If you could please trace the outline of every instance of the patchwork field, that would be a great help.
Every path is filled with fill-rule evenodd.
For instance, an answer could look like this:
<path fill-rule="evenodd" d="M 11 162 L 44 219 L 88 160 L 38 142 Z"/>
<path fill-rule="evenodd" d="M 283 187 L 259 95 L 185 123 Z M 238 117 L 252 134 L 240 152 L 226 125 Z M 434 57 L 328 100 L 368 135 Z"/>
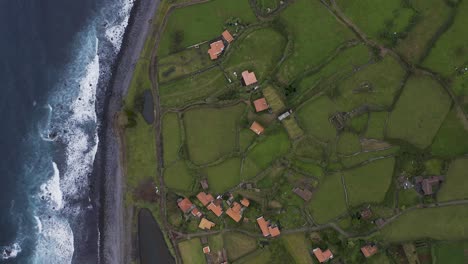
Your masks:
<path fill-rule="evenodd" d="M 206 3 L 198 4 L 174 10 L 170 16 L 162 36 L 158 52 L 159 56 L 164 56 L 178 50 L 201 42 L 210 40 L 220 35 L 230 18 L 239 18 L 243 24 L 248 24 L 253 23 L 257 20 L 247 0 L 232 1 L 228 0 L 214 0 Z"/>
<path fill-rule="evenodd" d="M 224 233 L 224 244 L 226 248 L 228 255 L 228 260 L 233 261 L 253 251 L 257 248 L 256 239 L 246 235 L 240 233 L 234 232 Z"/>
<path fill-rule="evenodd" d="M 448 113 L 446 118 L 442 124 L 434 139 L 433 143 L 431 146 L 431 151 L 434 155 L 448 157 L 454 156 L 463 155 L 468 153 L 468 129 L 464 127 L 454 108 Z"/>
<path fill-rule="evenodd" d="M 184 113 L 184 119 L 185 129 L 188 151 L 191 160 L 197 164 L 205 164 L 216 160 L 230 153 L 234 150 L 236 143 L 237 131 L 237 127 L 245 108 L 245 104 L 238 104 L 234 106 L 216 109 L 210 108 L 195 108 Z"/>
<path fill-rule="evenodd" d="M 339 137 L 337 145 L 337 151 L 339 154 L 346 155 L 350 155 L 361 151 L 361 146 L 358 135 L 348 132 L 343 132 Z"/>
<path fill-rule="evenodd" d="M 369 163 L 351 170 L 345 171 L 343 173 L 348 194 L 349 202 L 349 206 L 356 206 L 365 203 L 378 203 L 382 202 L 389 187 L 392 180 L 395 163 L 395 158 L 388 158 L 386 159 L 380 159 Z"/>
<path fill-rule="evenodd" d="M 323 181 L 319 185 L 318 189 L 314 195 L 308 207 L 314 219 L 318 223 L 325 223 L 337 217 L 343 213 L 345 213 L 347 209 L 343 187 L 340 173 L 334 173 L 336 174 L 327 175 Z"/>
<path fill-rule="evenodd" d="M 371 112 L 370 117 L 365 135 L 367 138 L 376 139 L 382 139 L 384 138 L 386 125 L 389 114 L 388 112 Z"/>
<path fill-rule="evenodd" d="M 386 149 L 378 151 L 370 151 L 362 152 L 356 155 L 354 155 L 347 157 L 341 159 L 342 164 L 346 167 L 350 167 L 355 166 L 367 161 L 379 158 L 397 154 L 399 147 L 395 146 L 395 147 L 386 148 Z"/>
<path fill-rule="evenodd" d="M 181 242 L 178 246 L 180 250 L 182 257 L 183 262 L 186 263 L 205 263 L 205 257 L 202 250 L 202 246 L 200 241 L 197 237 L 193 239 Z"/>
<path fill-rule="evenodd" d="M 295 78 L 302 72 L 318 65 L 334 52 L 334 50 L 344 43 L 354 38 L 352 32 L 330 15 L 328 10 L 318 1 L 297 0 L 295 4 L 290 6 L 281 13 L 281 21 L 292 35 L 294 43 L 294 49 L 282 66 L 279 73 L 279 78 L 283 83 L 288 83 Z M 320 35 L 320 38 L 315 37 Z"/>
<path fill-rule="evenodd" d="M 240 168 L 241 162 L 240 158 L 231 158 L 219 164 L 205 169 L 205 173 L 207 174 L 210 188 L 214 193 L 222 193 L 235 186 L 240 182 Z"/>
<path fill-rule="evenodd" d="M 387 136 L 391 138 L 403 139 L 420 148 L 424 148 L 430 145 L 433 139 L 446 116 L 450 108 L 451 102 L 449 96 L 437 82 L 428 77 L 416 77 L 412 76 L 407 82 L 404 89 L 389 118 L 387 128 Z"/>
<path fill-rule="evenodd" d="M 308 242 L 306 239 L 305 234 L 295 234 L 293 235 L 288 235 L 283 237 L 284 243 L 287 249 L 293 257 L 295 261 L 295 263 L 300 264 L 302 264 L 313 263 L 312 258 L 308 252 L 311 250 Z"/>
<path fill-rule="evenodd" d="M 178 155 L 180 150 L 181 144 L 181 133 L 179 123 L 179 119 L 177 113 L 167 113 L 163 118 L 162 129 L 163 127 L 164 151 L 164 161 L 165 165 L 170 164 L 178 159 Z"/>
<path fill-rule="evenodd" d="M 169 188 L 181 191 L 190 191 L 193 183 L 194 179 L 191 172 L 185 163 L 186 162 L 181 160 L 173 164 L 169 167 L 164 170 L 164 180 L 166 184 Z"/>
<path fill-rule="evenodd" d="M 466 231 L 468 227 L 468 205 L 458 205 L 456 206 L 421 209 L 414 210 L 406 213 L 393 222 L 389 224 L 382 229 L 381 234 L 386 241 L 404 241 L 429 238 L 439 240 L 453 240 L 466 239 L 468 235 L 467 235 Z"/>
<path fill-rule="evenodd" d="M 446 180 L 442 185 L 440 191 L 437 195 L 437 201 L 446 201 L 455 200 L 468 199 L 468 189 L 466 188 L 466 184 L 468 181 L 468 158 L 461 158 L 453 161 L 450 165 L 447 173 Z"/>
<path fill-rule="evenodd" d="M 468 244 L 465 242 L 459 241 L 457 242 L 440 242 L 433 245 L 434 259 L 434 263 L 440 264 L 445 263 L 465 263 L 468 259 L 465 252 L 468 248 Z"/>
<path fill-rule="evenodd" d="M 308 133 L 322 141 L 328 141 L 333 140 L 336 136 L 336 130 L 334 126 L 330 123 L 329 118 L 337 111 L 337 107 L 335 105 L 328 97 L 323 96 L 316 99 L 309 101 L 303 106 L 297 110 L 297 117 L 301 125 L 305 130 Z"/>

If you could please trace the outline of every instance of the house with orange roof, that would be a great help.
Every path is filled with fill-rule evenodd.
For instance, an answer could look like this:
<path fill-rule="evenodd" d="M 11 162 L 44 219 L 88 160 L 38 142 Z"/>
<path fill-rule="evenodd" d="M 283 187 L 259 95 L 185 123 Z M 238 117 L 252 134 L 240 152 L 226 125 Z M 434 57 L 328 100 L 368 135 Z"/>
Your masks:
<path fill-rule="evenodd" d="M 219 206 L 215 205 L 212 201 L 207 207 L 208 210 L 212 211 L 215 215 L 219 217 L 220 216 L 221 216 L 223 212 L 221 206 Z"/>
<path fill-rule="evenodd" d="M 198 210 L 199 209 L 195 207 L 195 208 L 192 209 L 191 214 L 196 217 L 200 218 L 202 215 L 202 213 Z"/>
<path fill-rule="evenodd" d="M 368 258 L 372 256 L 378 252 L 378 249 L 376 245 L 366 245 L 361 248 L 361 251 L 366 258 Z"/>
<path fill-rule="evenodd" d="M 207 206 L 210 202 L 214 201 L 214 197 L 210 194 L 208 194 L 204 192 L 201 192 L 197 194 L 197 199 L 204 205 L 202 206 Z"/>
<path fill-rule="evenodd" d="M 212 251 L 210 251 L 210 247 L 208 246 L 204 246 L 206 247 L 202 247 L 204 248 L 202 249 L 204 254 L 208 254 Z"/>
<path fill-rule="evenodd" d="M 324 251 L 323 252 L 320 248 L 316 248 L 312 250 L 315 256 L 320 263 L 323 263 L 328 261 L 333 258 L 333 256 L 332 252 L 328 249 Z"/>
<path fill-rule="evenodd" d="M 234 202 L 232 207 L 229 208 L 226 212 L 226 214 L 232 218 L 235 222 L 239 222 L 241 220 L 242 216 L 241 211 L 242 207 L 238 202 Z"/>
<path fill-rule="evenodd" d="M 228 30 L 224 30 L 226 31 L 222 32 L 222 36 L 224 40 L 225 40 L 229 43 L 231 43 L 234 39 L 233 37 Z"/>
<path fill-rule="evenodd" d="M 269 234 L 270 232 L 271 237 L 275 237 L 279 235 L 280 235 L 280 231 L 278 227 L 277 226 L 273 227 L 269 226 L 268 228 Z"/>
<path fill-rule="evenodd" d="M 247 86 L 257 83 L 257 79 L 254 72 L 250 72 L 247 70 L 242 72 L 242 77 L 243 83 L 246 87 Z"/>
<path fill-rule="evenodd" d="M 210 221 L 205 218 L 202 218 L 199 224 L 199 228 L 205 230 L 209 230 L 216 225 L 214 224 L 216 223 L 214 223 Z"/>
<path fill-rule="evenodd" d="M 264 130 L 264 127 L 259 124 L 258 122 L 254 121 L 250 127 L 250 131 L 251 130 L 258 135 L 259 135 L 263 134 Z"/>
<path fill-rule="evenodd" d="M 279 235 L 280 235 L 280 231 L 279 227 L 275 226 L 272 225 L 261 216 L 262 217 L 257 218 L 257 222 L 261 230 L 264 237 L 269 237 L 267 236 L 275 237 Z"/>
<path fill-rule="evenodd" d="M 254 101 L 254 106 L 257 113 L 260 112 L 264 111 L 270 108 L 265 98 L 261 98 L 259 99 Z"/>
<path fill-rule="evenodd" d="M 248 207 L 250 205 L 250 201 L 246 198 L 244 197 L 240 202 L 244 207 Z"/>
<path fill-rule="evenodd" d="M 219 55 L 224 51 L 225 47 L 225 46 L 222 40 L 218 40 L 210 44 L 210 49 L 208 49 L 208 53 L 212 61 L 218 59 Z"/>
<path fill-rule="evenodd" d="M 178 206 L 181 210 L 182 212 L 187 213 L 191 211 L 194 206 L 188 198 L 183 198 L 185 199 L 180 199 L 178 202 Z"/>

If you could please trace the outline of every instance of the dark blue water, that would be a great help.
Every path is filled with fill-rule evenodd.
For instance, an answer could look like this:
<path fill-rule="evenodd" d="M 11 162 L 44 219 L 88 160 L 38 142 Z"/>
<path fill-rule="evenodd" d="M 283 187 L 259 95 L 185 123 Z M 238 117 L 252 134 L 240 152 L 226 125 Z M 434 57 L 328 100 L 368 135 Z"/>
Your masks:
<path fill-rule="evenodd" d="M 0 0 L 0 115 L 2 128 L 0 132 L 0 248 L 0 263 L 95 263 L 98 253 L 98 228 L 95 220 L 98 212 L 94 199 L 96 195 L 90 187 L 92 165 L 98 140 L 96 132 L 99 127 L 99 106 L 96 102 L 96 96 L 105 86 L 109 78 L 110 68 L 120 47 L 120 42 L 128 14 L 129 0 Z"/>

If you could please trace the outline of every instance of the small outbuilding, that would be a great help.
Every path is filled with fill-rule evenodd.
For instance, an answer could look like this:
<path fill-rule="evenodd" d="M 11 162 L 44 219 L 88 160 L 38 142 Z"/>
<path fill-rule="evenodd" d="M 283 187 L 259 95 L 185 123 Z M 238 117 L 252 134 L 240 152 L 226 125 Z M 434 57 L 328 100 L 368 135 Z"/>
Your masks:
<path fill-rule="evenodd" d="M 315 256 L 320 263 L 324 263 L 328 261 L 333 258 L 333 256 L 332 252 L 328 249 L 324 251 L 323 252 L 320 248 L 316 248 L 312 250 Z"/>
<path fill-rule="evenodd" d="M 366 245 L 361 248 L 361 251 L 366 258 L 368 258 L 372 256 L 378 252 L 378 249 L 376 245 Z"/>
<path fill-rule="evenodd" d="M 243 71 L 242 74 L 243 83 L 246 87 L 247 86 L 258 83 L 257 82 L 257 79 L 254 72 L 250 72 L 247 70 L 245 71 Z"/>
<path fill-rule="evenodd" d="M 223 51 L 225 47 L 223 42 L 221 39 L 210 44 L 210 48 L 208 51 L 209 57 L 210 55 L 211 60 L 216 60 Z"/>
<path fill-rule="evenodd" d="M 205 230 L 210 230 L 211 228 L 215 226 L 215 224 L 214 223 L 210 221 L 205 218 L 202 218 L 199 224 L 199 228 Z"/>
<path fill-rule="evenodd" d="M 223 39 L 229 43 L 231 43 L 234 39 L 233 37 L 228 30 L 224 30 L 226 31 L 222 32 L 222 35 Z"/>
<path fill-rule="evenodd" d="M 258 122 L 254 121 L 250 127 L 251 130 L 258 135 L 259 135 L 263 134 L 264 130 L 263 126 L 261 126 Z"/>
<path fill-rule="evenodd" d="M 257 113 L 260 112 L 264 111 L 270 108 L 265 98 L 261 98 L 259 99 L 258 99 L 253 102 L 254 104 L 255 109 Z"/>

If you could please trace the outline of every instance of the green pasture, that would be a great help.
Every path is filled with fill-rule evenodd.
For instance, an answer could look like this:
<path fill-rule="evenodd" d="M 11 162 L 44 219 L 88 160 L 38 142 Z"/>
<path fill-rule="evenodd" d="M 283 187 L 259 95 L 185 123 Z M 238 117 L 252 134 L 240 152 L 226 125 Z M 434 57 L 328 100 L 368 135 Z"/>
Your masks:
<path fill-rule="evenodd" d="M 173 81 L 160 85 L 160 95 L 161 105 L 165 107 L 169 107 L 182 106 L 194 101 L 206 99 L 208 97 L 219 94 L 226 90 L 227 85 L 227 81 L 223 73 L 219 68 L 215 67 L 199 74 L 182 79 Z"/>
<path fill-rule="evenodd" d="M 307 102 L 297 110 L 297 117 L 301 125 L 307 133 L 308 133 L 322 141 L 330 141 L 335 139 L 336 135 L 336 130 L 334 126 L 330 123 L 329 119 L 337 110 L 336 106 L 329 98 L 325 96 L 320 97 Z"/>
<path fill-rule="evenodd" d="M 268 86 L 263 89 L 263 94 L 273 112 L 280 114 L 280 112 L 285 110 L 285 105 L 280 95 L 279 95 L 277 90 L 271 86 Z"/>
<path fill-rule="evenodd" d="M 309 159 L 313 160 L 317 162 L 322 162 L 326 160 L 327 159 L 327 155 L 326 151 L 325 146 L 321 144 L 315 140 L 309 137 L 303 137 L 295 146 L 294 153 L 298 156 L 302 158 Z"/>
<path fill-rule="evenodd" d="M 179 160 L 173 164 L 169 167 L 164 169 L 164 181 L 167 187 L 175 190 L 184 191 L 190 191 L 193 184 L 194 179 L 191 172 L 183 160 Z"/>
<path fill-rule="evenodd" d="M 378 108 L 383 109 L 389 108 L 392 104 L 394 99 L 401 87 L 401 83 L 405 75 L 405 71 L 399 64 L 397 60 L 390 56 L 386 56 L 380 61 L 374 64 L 369 65 L 349 78 L 339 83 L 334 101 L 341 110 L 348 111 L 365 104 Z"/>
<path fill-rule="evenodd" d="M 434 46 L 430 52 L 428 57 L 424 60 L 423 65 L 447 77 L 452 77 L 459 67 L 466 67 L 468 60 L 468 34 L 466 34 L 466 26 L 468 22 L 468 16 L 465 15 L 468 11 L 468 1 L 460 1 L 460 4 L 458 5 L 456 15 L 452 25 L 450 27 L 436 42 Z"/>
<path fill-rule="evenodd" d="M 205 258 L 204 254 L 202 250 L 202 245 L 199 239 L 197 238 L 192 238 L 194 239 L 187 240 L 179 243 L 178 245 L 182 258 L 183 263 L 205 263 Z"/>
<path fill-rule="evenodd" d="M 445 182 L 442 183 L 440 190 L 437 194 L 437 201 L 445 201 L 467 199 L 468 197 L 468 190 L 467 186 L 468 180 L 468 158 L 464 158 L 460 158 L 452 162 L 449 167 L 448 172 L 446 176 Z"/>
<path fill-rule="evenodd" d="M 260 82 L 269 76 L 273 68 L 279 61 L 282 57 L 287 40 L 283 35 L 271 28 L 261 28 L 249 33 L 245 37 L 243 36 L 236 40 L 231 46 L 227 57 L 223 62 L 224 71 L 229 75 L 231 79 L 235 79 L 240 78 L 242 72 L 245 70 L 253 71 Z M 236 71 L 237 77 L 234 74 Z"/>
<path fill-rule="evenodd" d="M 420 195 L 413 189 L 408 189 L 404 190 L 400 190 L 398 193 L 398 204 L 399 208 L 401 208 L 406 207 L 406 208 L 417 205 L 418 204 L 421 202 L 421 195 Z"/>
<path fill-rule="evenodd" d="M 245 104 L 236 104 L 238 105 L 221 108 L 208 108 L 204 107 L 191 109 L 184 113 L 184 119 L 186 140 L 189 156 L 192 161 L 197 164 L 204 164 L 215 161 L 223 156 L 231 153 L 234 149 L 236 145 L 237 129 L 241 117 L 245 109 Z"/>
<path fill-rule="evenodd" d="M 367 161 L 380 158 L 385 157 L 392 155 L 394 155 L 399 151 L 399 147 L 398 146 L 394 146 L 383 150 L 375 151 L 368 151 L 359 153 L 359 154 L 346 157 L 342 157 L 341 160 L 342 164 L 346 167 L 351 167 L 356 166 L 366 161 Z"/>
<path fill-rule="evenodd" d="M 440 242 L 433 244 L 432 248 L 433 250 L 433 254 L 434 262 L 432 262 L 436 264 L 453 263 L 466 263 L 468 259 L 465 253 L 468 248 L 468 242 L 458 241 L 456 242 Z"/>
<path fill-rule="evenodd" d="M 468 205 L 454 205 L 445 207 L 433 208 L 416 209 L 405 213 L 392 222 L 385 226 L 381 231 L 381 237 L 388 241 L 404 241 L 420 239 L 453 240 L 466 239 L 468 235 L 466 231 L 468 228 Z"/>
<path fill-rule="evenodd" d="M 337 146 L 337 152 L 343 155 L 351 155 L 353 154 L 361 151 L 361 146 L 359 138 L 359 136 L 353 133 L 349 132 L 344 132 L 339 135 Z"/>
<path fill-rule="evenodd" d="M 208 244 L 210 247 L 211 252 L 215 252 L 215 253 L 223 250 L 224 246 L 223 234 L 216 234 L 216 235 L 212 235 L 208 237 Z"/>
<path fill-rule="evenodd" d="M 163 116 L 162 125 L 163 140 L 164 160 L 165 165 L 169 164 L 173 162 L 179 158 L 178 154 L 181 146 L 181 132 L 180 130 L 178 114 L 169 112 Z"/>
<path fill-rule="evenodd" d="M 304 233 L 300 233 L 296 234 L 288 235 L 282 237 L 282 239 L 286 248 L 293 257 L 295 261 L 295 263 L 300 264 L 305 264 L 312 263 L 312 258 L 308 252 L 311 251 L 310 244 L 309 240 L 306 237 Z"/>
<path fill-rule="evenodd" d="M 224 245 L 227 251 L 228 258 L 231 262 L 249 253 L 254 251 L 257 247 L 257 243 L 256 239 L 241 233 L 235 232 L 229 232 L 224 234 Z"/>
<path fill-rule="evenodd" d="M 407 59 L 411 62 L 416 63 L 420 61 L 420 60 L 430 48 L 432 38 L 435 36 L 442 26 L 444 24 L 448 22 L 452 9 L 447 5 L 446 1 L 434 0 L 413 0 L 411 3 L 413 7 L 417 12 L 417 19 L 415 24 L 411 28 L 407 35 L 404 39 L 400 40 L 397 46 L 397 51 L 403 55 Z"/>
<path fill-rule="evenodd" d="M 304 134 L 303 130 L 300 128 L 294 116 L 292 116 L 282 120 L 282 123 L 288 133 L 290 138 L 292 139 L 296 139 L 300 137 Z"/>
<path fill-rule="evenodd" d="M 249 129 L 241 129 L 239 133 L 239 147 L 241 152 L 243 152 L 247 151 L 248 147 L 252 144 L 257 135 L 254 133 Z"/>
<path fill-rule="evenodd" d="M 271 262 L 271 251 L 267 248 L 263 248 L 265 249 L 259 249 L 254 252 L 247 255 L 233 262 L 233 264 L 270 264 Z"/>
<path fill-rule="evenodd" d="M 348 120 L 348 124 L 351 129 L 355 132 L 359 134 L 360 134 L 365 131 L 368 125 L 369 118 L 369 114 L 367 113 L 365 113 L 358 116 L 354 116 L 352 119 Z"/>
<path fill-rule="evenodd" d="M 370 114 L 370 118 L 369 120 L 367 129 L 365 134 L 366 138 L 377 139 L 381 140 L 384 138 L 385 134 L 385 130 L 386 124 L 389 114 L 388 112 L 373 112 Z"/>
<path fill-rule="evenodd" d="M 295 100 L 300 100 L 307 97 L 307 94 L 311 92 L 317 92 L 327 88 L 334 83 L 341 80 L 350 74 L 355 70 L 369 62 L 371 59 L 371 54 L 368 48 L 363 43 L 356 46 L 348 48 L 342 51 L 328 63 L 321 68 L 297 79 L 292 85 L 296 87 L 297 91 L 294 96 Z"/>
<path fill-rule="evenodd" d="M 468 127 L 466 130 L 463 125 L 457 113 L 455 108 L 453 107 L 442 124 L 434 139 L 434 140 L 431 146 L 431 151 L 434 155 L 448 157 L 457 156 L 461 155 L 468 154 Z"/>
<path fill-rule="evenodd" d="M 308 162 L 297 159 L 293 160 L 292 165 L 296 168 L 300 170 L 300 171 L 315 177 L 320 180 L 322 180 L 324 176 L 324 172 L 322 167 L 313 162 Z"/>
<path fill-rule="evenodd" d="M 464 70 L 464 73 L 460 73 L 454 78 L 453 83 L 451 87 L 457 96 L 464 96 L 465 99 L 463 101 L 465 112 L 468 112 L 468 72 Z"/>
<path fill-rule="evenodd" d="M 223 193 L 229 189 L 239 184 L 240 180 L 240 168 L 241 162 L 240 158 L 231 158 L 226 160 L 219 164 L 209 167 L 205 168 L 204 170 L 208 177 L 209 186 L 211 190 L 215 193 Z"/>
<path fill-rule="evenodd" d="M 340 173 L 336 173 L 329 175 L 325 176 L 325 178 L 319 185 L 318 190 L 314 193 L 313 197 L 308 206 L 314 219 L 317 223 L 322 224 L 327 222 L 337 217 L 343 213 L 345 213 L 347 209 L 343 187 Z"/>
<path fill-rule="evenodd" d="M 158 82 L 163 83 L 167 82 L 171 80 L 195 73 L 195 72 L 206 68 L 214 64 L 210 59 L 207 51 L 209 47 L 208 43 L 203 45 L 198 48 L 193 47 L 158 59 L 158 63 L 157 67 L 158 73 Z"/>
<path fill-rule="evenodd" d="M 446 116 L 449 111 L 451 104 L 451 99 L 444 89 L 435 81 L 429 77 L 412 76 L 408 80 L 402 93 L 394 109 L 390 115 L 387 126 L 387 136 L 391 138 L 396 138 L 404 140 L 420 148 L 424 148 L 431 144 L 433 139 Z"/>
<path fill-rule="evenodd" d="M 387 158 L 385 159 L 381 159 L 370 162 L 360 167 L 345 171 L 342 172 L 344 176 L 349 200 L 349 206 L 357 206 L 366 203 L 379 203 L 383 201 L 386 193 L 392 181 L 393 174 L 395 163 L 395 158 Z"/>
<path fill-rule="evenodd" d="M 293 45 L 294 49 L 281 67 L 279 73 L 279 79 L 284 83 L 288 83 L 293 80 L 304 71 L 311 69 L 321 63 L 337 49 L 341 45 L 355 37 L 352 32 L 335 18 L 320 1 L 297 0 L 281 13 L 280 17 L 282 25 L 292 36 Z"/>
<path fill-rule="evenodd" d="M 232 18 L 239 18 L 243 24 L 255 23 L 256 19 L 253 11 L 250 7 L 248 0 L 240 0 L 236 1 L 226 0 L 214 0 L 206 3 L 195 4 L 190 6 L 176 9 L 170 15 L 162 35 L 160 45 L 158 51 L 159 56 L 164 56 L 174 52 L 175 50 L 180 49 L 205 41 L 207 41 L 220 36 L 226 26 L 226 22 Z"/>
<path fill-rule="evenodd" d="M 402 1 L 398 0 L 362 0 L 358 1 L 338 0 L 338 4 L 347 17 L 351 19 L 355 25 L 363 31 L 370 37 L 376 40 L 382 41 L 386 44 L 391 44 L 395 42 L 394 38 L 398 37 L 398 34 L 404 33 L 411 22 L 412 18 L 415 14 L 413 9 L 404 5 Z"/>

